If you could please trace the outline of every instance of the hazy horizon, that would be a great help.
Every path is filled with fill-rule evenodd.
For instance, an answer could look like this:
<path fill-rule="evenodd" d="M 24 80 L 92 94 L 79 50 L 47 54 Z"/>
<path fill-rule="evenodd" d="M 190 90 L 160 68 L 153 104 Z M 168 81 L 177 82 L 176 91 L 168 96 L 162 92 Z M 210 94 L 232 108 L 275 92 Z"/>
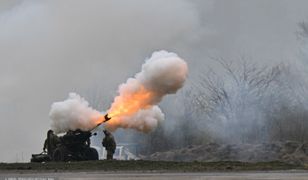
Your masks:
<path fill-rule="evenodd" d="M 29 161 L 31 154 L 42 151 L 44 139 L 51 123 L 48 115 L 52 102 L 65 100 L 70 92 L 76 92 L 85 97 L 91 105 L 101 111 L 105 111 L 110 105 L 116 93 L 118 86 L 139 71 L 145 59 L 150 56 L 154 51 L 163 50 L 174 52 L 187 61 L 189 68 L 189 81 L 192 82 L 198 75 L 203 73 L 203 68 L 212 64 L 211 57 L 219 57 L 236 60 L 243 55 L 254 62 L 266 65 L 279 63 L 294 64 L 302 63 L 300 49 L 302 45 L 297 36 L 299 30 L 298 23 L 308 21 L 308 1 L 302 0 L 217 0 L 172 0 L 168 1 L 158 0 L 154 1 L 132 0 L 128 1 L 112 0 L 94 0 L 90 1 L 80 0 L 1 0 L 0 5 L 0 97 L 0 113 L 2 117 L 0 130 L 1 142 L 0 162 Z M 162 107 L 165 114 L 174 113 L 173 109 L 163 104 L 173 104 L 172 97 L 164 100 Z"/>

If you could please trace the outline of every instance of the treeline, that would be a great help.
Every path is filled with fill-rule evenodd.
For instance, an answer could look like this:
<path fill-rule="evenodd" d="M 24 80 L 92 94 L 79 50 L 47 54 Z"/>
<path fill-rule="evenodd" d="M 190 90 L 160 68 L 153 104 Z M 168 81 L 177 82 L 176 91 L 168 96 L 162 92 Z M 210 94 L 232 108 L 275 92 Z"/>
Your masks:
<path fill-rule="evenodd" d="M 221 58 L 212 59 L 215 65 L 214 69 L 209 68 L 201 72 L 198 78 L 179 94 L 180 99 L 176 105 L 181 109 L 178 116 L 172 117 L 153 132 L 144 137 L 140 136 L 141 149 L 142 153 L 147 154 L 158 151 L 184 147 L 212 142 L 227 143 L 259 143 L 275 141 L 284 141 L 289 140 L 305 142 L 308 138 L 308 86 L 307 75 L 308 69 L 302 66 L 296 66 L 293 60 L 292 64 L 266 65 L 261 65 L 244 58 L 234 61 Z M 305 52 L 308 48 L 307 46 L 308 34 L 308 26 L 305 22 L 300 24 L 301 30 L 298 34 L 303 44 L 303 60 L 307 59 Z M 172 129 L 165 124 L 169 121 L 176 121 Z"/>

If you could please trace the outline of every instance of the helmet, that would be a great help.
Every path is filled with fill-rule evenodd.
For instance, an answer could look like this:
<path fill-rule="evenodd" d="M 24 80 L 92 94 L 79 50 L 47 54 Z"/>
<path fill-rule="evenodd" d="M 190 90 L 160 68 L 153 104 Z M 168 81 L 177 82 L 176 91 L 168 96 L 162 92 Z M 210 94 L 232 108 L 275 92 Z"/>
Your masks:
<path fill-rule="evenodd" d="M 103 129 L 103 131 L 105 135 L 110 135 L 110 132 L 105 129 L 104 131 Z"/>
<path fill-rule="evenodd" d="M 47 135 L 53 134 L 53 130 L 48 130 Z"/>

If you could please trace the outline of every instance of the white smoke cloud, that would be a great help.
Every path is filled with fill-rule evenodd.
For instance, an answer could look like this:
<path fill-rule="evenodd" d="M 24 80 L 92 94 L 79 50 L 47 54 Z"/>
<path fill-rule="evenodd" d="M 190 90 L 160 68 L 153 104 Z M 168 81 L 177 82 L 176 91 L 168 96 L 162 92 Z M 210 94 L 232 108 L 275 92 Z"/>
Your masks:
<path fill-rule="evenodd" d="M 187 77 L 188 69 L 186 62 L 180 58 L 174 53 L 170 53 L 166 51 L 153 52 L 151 58 L 147 59 L 140 73 L 136 74 L 135 78 L 129 78 L 125 84 L 120 85 L 119 90 L 119 96 L 117 96 L 109 111 L 112 119 L 106 123 L 105 127 L 110 130 L 114 131 L 118 128 L 130 128 L 144 132 L 149 132 L 156 128 L 160 122 L 164 120 L 164 115 L 161 110 L 157 105 L 165 95 L 175 93 L 182 87 Z M 51 128 L 57 133 L 62 133 L 71 130 L 81 129 L 82 130 L 87 131 L 91 130 L 104 120 L 103 115 L 98 111 L 90 107 L 87 101 L 76 93 L 70 93 L 68 99 L 64 101 L 53 103 L 49 114 L 52 121 Z"/>
<path fill-rule="evenodd" d="M 69 130 L 73 130 L 80 129 L 86 131 L 90 130 L 94 127 L 96 126 L 96 121 L 93 121 L 97 119 L 101 116 L 100 112 L 97 111 L 90 107 L 88 102 L 83 98 L 79 95 L 75 93 L 70 93 L 68 99 L 64 101 L 60 102 L 56 102 L 52 104 L 50 112 L 50 117 L 52 120 L 51 128 L 56 133 L 61 133 L 66 132 Z"/>
<path fill-rule="evenodd" d="M 114 130 L 118 128 L 133 128 L 140 131 L 148 132 L 154 129 L 165 118 L 158 106 L 154 106 L 160 102 L 165 95 L 176 93 L 184 84 L 187 77 L 188 69 L 186 62 L 175 53 L 164 51 L 158 51 L 153 53 L 151 57 L 143 64 L 141 72 L 136 74 L 134 78 L 129 78 L 125 84 L 120 85 L 119 90 L 119 94 L 115 99 L 109 111 L 108 111 L 112 117 L 115 116 L 110 122 L 107 122 L 105 127 L 110 130 Z"/>
<path fill-rule="evenodd" d="M 180 58 L 179 58 L 177 54 L 171 52 L 163 51 L 157 51 L 152 54 L 151 58 L 147 59 L 145 63 L 142 67 L 142 71 L 136 75 L 136 79 L 140 81 L 145 87 L 154 92 L 158 94 L 155 98 L 161 99 L 159 96 L 163 96 L 169 94 L 176 93 L 176 91 L 182 87 L 185 81 L 187 76 L 188 68 L 186 62 Z"/>
<path fill-rule="evenodd" d="M 144 109 L 140 110 L 132 116 L 125 116 L 121 118 L 121 123 L 119 124 L 121 127 L 122 128 L 130 128 L 134 129 L 138 131 L 144 132 L 146 133 L 151 131 L 157 127 L 160 122 L 164 121 L 164 115 L 160 108 L 157 106 L 152 106 L 152 108 L 148 109 Z M 109 129 L 113 130 L 115 130 L 111 128 L 113 127 L 109 127 Z"/>

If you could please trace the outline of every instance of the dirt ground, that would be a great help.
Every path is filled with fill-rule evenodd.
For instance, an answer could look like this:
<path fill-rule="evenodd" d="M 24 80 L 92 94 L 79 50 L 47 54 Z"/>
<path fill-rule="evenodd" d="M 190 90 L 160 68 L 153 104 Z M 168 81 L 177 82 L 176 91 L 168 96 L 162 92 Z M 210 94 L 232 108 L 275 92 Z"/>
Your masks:
<path fill-rule="evenodd" d="M 146 161 L 142 160 L 134 161 L 112 161 L 103 160 L 99 161 L 70 162 L 64 162 L 58 163 L 54 162 L 44 163 L 0 163 L 0 171 L 4 172 L 9 171 L 19 171 L 23 172 L 40 171 L 44 172 L 47 171 L 53 172 L 80 171 L 127 171 L 150 172 L 195 172 L 218 171 L 251 171 L 260 170 L 264 171 L 273 170 L 307 169 L 304 165 L 290 164 L 283 162 L 273 161 L 275 162 L 260 162 L 256 163 L 242 162 L 233 162 L 229 161 L 225 162 L 178 162 L 156 161 Z"/>
<path fill-rule="evenodd" d="M 19 173 L 1 174 L 0 172 L 0 179 L 7 180 L 20 180 L 18 179 L 27 180 L 99 180 L 103 179 L 122 180 L 188 180 L 186 179 L 193 180 L 250 180 L 267 180 L 271 179 L 278 180 L 304 180 L 308 179 L 308 173 L 305 171 L 288 171 L 258 172 L 220 172 L 186 173 L 153 173 L 119 172 L 116 173 L 112 172 L 78 172 L 70 173 L 72 172 L 56 173 L 31 173 L 17 174 Z"/>

